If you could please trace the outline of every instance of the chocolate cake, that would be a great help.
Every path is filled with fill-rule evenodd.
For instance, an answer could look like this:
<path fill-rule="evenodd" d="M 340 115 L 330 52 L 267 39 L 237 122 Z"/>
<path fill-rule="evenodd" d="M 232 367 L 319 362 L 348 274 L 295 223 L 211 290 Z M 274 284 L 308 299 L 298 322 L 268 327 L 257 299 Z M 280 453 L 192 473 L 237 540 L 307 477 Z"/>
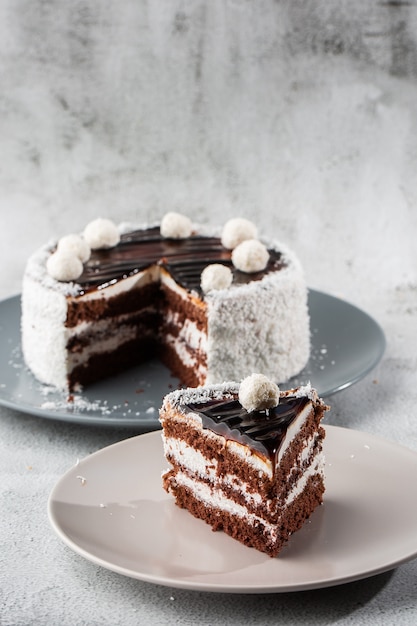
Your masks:
<path fill-rule="evenodd" d="M 160 418 L 165 455 L 172 467 L 163 474 L 164 489 L 173 495 L 177 504 L 208 524 L 215 530 L 222 530 L 245 545 L 253 547 L 273 557 L 279 553 L 292 534 L 299 529 L 323 499 L 324 487 L 324 459 L 322 444 L 325 434 L 320 422 L 327 407 L 310 385 L 284 392 L 278 392 L 277 405 L 270 408 L 245 409 L 239 400 L 241 388 L 246 379 L 241 384 L 227 383 L 191 389 L 175 391 L 165 397 L 160 413 Z"/>
<path fill-rule="evenodd" d="M 22 345 L 25 362 L 40 381 L 64 390 L 73 390 L 156 356 L 162 359 L 183 384 L 191 386 L 242 378 L 253 371 L 261 371 L 278 382 L 285 381 L 303 369 L 309 357 L 310 343 L 307 292 L 300 263 L 287 247 L 274 242 L 242 241 L 237 246 L 219 232 L 193 225 L 188 232 L 164 231 L 161 224 L 152 226 L 112 225 L 109 236 L 85 230 L 82 236 L 70 236 L 41 247 L 28 261 L 23 281 L 22 300 Z M 252 248 L 242 262 L 245 245 Z M 245 265 L 245 258 L 252 258 L 251 265 Z M 207 267 L 213 270 L 209 277 Z"/>

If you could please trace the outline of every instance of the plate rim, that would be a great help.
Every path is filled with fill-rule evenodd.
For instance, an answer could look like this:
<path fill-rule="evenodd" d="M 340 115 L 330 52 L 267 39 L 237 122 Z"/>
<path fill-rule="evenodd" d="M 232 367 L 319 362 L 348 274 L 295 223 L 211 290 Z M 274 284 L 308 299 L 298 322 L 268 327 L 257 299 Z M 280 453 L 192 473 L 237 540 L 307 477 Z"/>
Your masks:
<path fill-rule="evenodd" d="M 327 578 L 322 578 L 308 582 L 258 586 L 254 585 L 230 584 L 207 582 L 199 583 L 194 580 L 176 579 L 167 575 L 163 576 L 135 571 L 110 562 L 89 552 L 72 540 L 60 526 L 54 511 L 55 496 L 74 470 L 72 465 L 60 478 L 55 484 L 49 495 L 47 503 L 47 515 L 50 526 L 62 542 L 75 553 L 96 565 L 121 575 L 152 584 L 184 590 L 234 594 L 239 593 L 254 594 L 286 593 L 329 588 L 372 577 L 392 570 L 405 563 L 417 558 L 417 528 L 416 531 L 416 543 L 414 551 L 359 572 Z M 393 448 L 399 452 L 408 454 L 413 460 L 417 460 L 417 452 L 399 443 L 378 435 L 363 431 L 328 424 L 324 424 L 325 432 L 331 432 L 342 440 L 347 431 L 353 437 L 358 435 L 365 439 Z M 112 444 L 100 449 L 81 460 L 90 462 L 116 447 L 123 447 L 128 441 L 131 445 L 138 439 L 162 437 L 159 431 L 155 431 L 137 435 Z"/>
<path fill-rule="evenodd" d="M 99 414 L 89 410 L 84 411 L 80 410 L 68 411 L 58 408 L 54 409 L 48 408 L 43 408 L 24 401 L 13 401 L 3 395 L 0 387 L 0 406 L 34 416 L 46 419 L 91 426 L 112 427 L 152 430 L 159 429 L 158 421 L 151 418 L 125 418 L 120 412 L 110 415 Z M 354 311 L 356 315 L 359 314 L 373 329 L 377 337 L 375 344 L 375 355 L 368 365 L 337 385 L 333 385 L 329 389 L 319 390 L 319 396 L 327 398 L 348 388 L 364 378 L 378 365 L 386 350 L 386 337 L 381 325 L 366 311 L 344 299 L 320 290 L 308 287 L 308 297 L 322 298 Z M 16 294 L 0 301 L 0 314 L 2 306 L 15 304 L 20 307 L 21 294 Z M 27 373 L 33 378 L 34 383 L 42 387 L 42 383 L 36 380 L 26 366 L 22 359 L 21 365 L 26 368 Z M 303 371 L 289 381 L 294 380 L 303 375 Z M 21 349 L 20 339 L 15 348 Z M 49 385 L 44 385 L 45 390 Z"/>

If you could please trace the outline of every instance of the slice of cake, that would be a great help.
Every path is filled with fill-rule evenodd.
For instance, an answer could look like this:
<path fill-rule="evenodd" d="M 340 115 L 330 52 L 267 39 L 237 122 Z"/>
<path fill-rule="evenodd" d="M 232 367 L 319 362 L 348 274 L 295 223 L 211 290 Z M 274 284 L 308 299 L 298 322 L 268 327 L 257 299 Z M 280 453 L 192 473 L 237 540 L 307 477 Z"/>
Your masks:
<path fill-rule="evenodd" d="M 72 390 L 156 356 L 160 357 L 185 386 L 193 386 L 242 378 L 257 370 L 281 383 L 298 374 L 309 360 L 310 336 L 306 286 L 300 262 L 288 248 L 275 242 L 262 242 L 257 239 L 255 226 L 243 219 L 229 220 L 220 232 L 194 225 L 182 215 L 167 213 L 160 225 L 139 227 L 124 224 L 117 227 L 108 220 L 100 219 L 88 224 L 82 235 L 68 235 L 41 248 L 28 261 L 23 281 L 22 300 L 22 346 L 25 362 L 40 381 L 64 390 Z"/>
<path fill-rule="evenodd" d="M 323 499 L 324 487 L 324 459 L 322 445 L 325 434 L 320 422 L 327 407 L 310 385 L 282 392 L 264 376 L 255 374 L 246 378 L 241 384 L 227 383 L 172 392 L 165 397 L 160 412 L 164 453 L 172 467 L 163 474 L 164 489 L 174 496 L 177 504 L 211 525 L 213 530 L 222 530 L 232 537 L 273 557 L 277 555 L 293 533 L 299 529 Z"/>

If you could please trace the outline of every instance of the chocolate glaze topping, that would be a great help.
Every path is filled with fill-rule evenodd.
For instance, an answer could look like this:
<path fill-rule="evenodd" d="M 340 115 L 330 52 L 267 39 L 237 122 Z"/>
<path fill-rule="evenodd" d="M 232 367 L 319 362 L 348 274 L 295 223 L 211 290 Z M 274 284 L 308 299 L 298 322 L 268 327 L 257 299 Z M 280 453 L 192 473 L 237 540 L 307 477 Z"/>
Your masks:
<path fill-rule="evenodd" d="M 231 251 L 223 247 L 219 238 L 197 235 L 181 240 L 168 239 L 161 236 L 159 226 L 122 235 L 120 242 L 116 247 L 110 249 L 93 251 L 78 282 L 82 290 L 80 294 L 100 288 L 143 270 L 157 263 L 164 266 L 178 283 L 186 289 L 193 290 L 201 294 L 200 279 L 202 270 L 209 264 L 220 263 L 227 265 L 233 270 L 233 283 L 245 283 L 255 280 L 259 280 L 266 274 L 272 271 L 277 271 L 285 266 L 280 253 L 269 249 L 270 257 L 268 265 L 263 272 L 248 274 L 237 270 L 233 267 L 231 259 Z"/>
<path fill-rule="evenodd" d="M 278 406 L 268 410 L 256 410 L 248 413 L 237 400 L 214 400 L 199 404 L 190 403 L 183 407 L 183 411 L 196 413 L 200 416 L 204 427 L 226 438 L 249 446 L 270 460 L 275 464 L 279 450 L 281 446 L 288 428 L 301 412 L 309 401 L 306 397 L 298 398 L 290 397 L 281 399 Z"/>

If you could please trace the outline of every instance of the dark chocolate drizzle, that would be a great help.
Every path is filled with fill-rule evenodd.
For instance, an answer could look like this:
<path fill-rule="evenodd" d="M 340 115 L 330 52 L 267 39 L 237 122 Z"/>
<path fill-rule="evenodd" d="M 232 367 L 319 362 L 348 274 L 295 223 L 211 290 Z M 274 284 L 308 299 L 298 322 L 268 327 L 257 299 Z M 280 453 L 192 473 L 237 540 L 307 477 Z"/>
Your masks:
<path fill-rule="evenodd" d="M 139 272 L 156 263 L 163 265 L 180 285 L 189 290 L 193 290 L 201 294 L 200 281 L 202 270 L 208 265 L 214 263 L 222 263 L 232 268 L 234 284 L 247 283 L 254 280 L 259 280 L 269 272 L 279 270 L 285 266 L 280 252 L 269 250 L 270 256 L 268 266 L 263 272 L 248 274 L 237 270 L 233 267 L 231 259 L 231 251 L 223 247 L 219 238 L 199 235 L 193 235 L 186 239 L 180 240 L 168 239 L 161 236 L 159 227 L 137 230 L 121 236 L 120 242 L 116 247 L 105 250 L 93 251 L 89 260 L 85 265 L 83 273 L 77 282 L 81 287 L 81 294 L 91 290 L 99 289 Z"/>
<path fill-rule="evenodd" d="M 277 407 L 267 410 L 246 411 L 237 400 L 214 400 L 199 404 L 191 403 L 184 406 L 184 411 L 197 413 L 202 419 L 203 427 L 231 440 L 247 445 L 275 463 L 280 448 L 288 428 L 301 412 L 309 401 L 307 397 L 298 398 L 290 397 L 281 399 Z"/>

